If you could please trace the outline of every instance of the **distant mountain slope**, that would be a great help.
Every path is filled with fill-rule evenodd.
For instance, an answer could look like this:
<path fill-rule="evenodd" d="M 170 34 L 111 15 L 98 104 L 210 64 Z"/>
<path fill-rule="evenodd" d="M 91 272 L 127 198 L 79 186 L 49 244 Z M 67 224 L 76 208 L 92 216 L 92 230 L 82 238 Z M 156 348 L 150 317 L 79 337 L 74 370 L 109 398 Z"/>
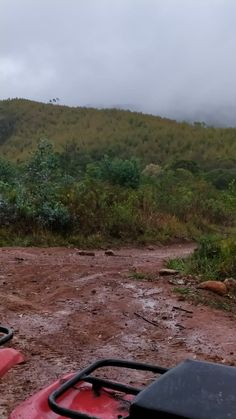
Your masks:
<path fill-rule="evenodd" d="M 50 104 L 45 104 L 22 99 L 0 101 L 0 156 L 12 159 L 25 160 L 29 155 L 30 151 L 34 150 L 39 139 L 45 137 L 54 143 L 56 150 L 60 151 L 67 143 L 74 142 L 85 152 L 91 153 L 98 158 L 104 154 L 109 154 L 125 157 L 135 156 L 142 159 L 146 163 L 166 163 L 173 160 L 184 159 L 190 159 L 208 165 L 219 160 L 236 160 L 236 128 L 219 128 L 207 127 L 197 123 L 193 124 L 181 123 L 171 120 L 145 114 L 115 109 L 100 110 L 91 108 L 73 108 Z"/>

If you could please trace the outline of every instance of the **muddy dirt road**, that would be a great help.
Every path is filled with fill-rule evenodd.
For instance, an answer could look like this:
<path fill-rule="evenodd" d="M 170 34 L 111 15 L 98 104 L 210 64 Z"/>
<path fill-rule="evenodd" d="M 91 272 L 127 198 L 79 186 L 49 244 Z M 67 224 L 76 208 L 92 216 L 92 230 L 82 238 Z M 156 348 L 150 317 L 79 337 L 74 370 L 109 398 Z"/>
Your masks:
<path fill-rule="evenodd" d="M 82 368 L 89 363 L 104 357 L 116 357 L 149 362 L 166 366 L 171 366 L 187 357 L 208 360 L 236 365 L 236 349 L 235 316 L 203 306 L 194 306 L 179 300 L 173 293 L 167 278 L 159 278 L 158 273 L 166 259 L 189 254 L 193 249 L 192 245 L 187 244 L 149 249 L 134 249 L 130 248 L 114 250 L 115 256 L 104 255 L 104 251 L 95 251 L 95 256 L 80 255 L 77 249 L 55 248 L 46 249 L 28 248 L 0 248 L 0 323 L 11 326 L 16 331 L 11 346 L 23 352 L 27 362 L 10 370 L 2 379 L 0 385 L 0 417 L 4 419 L 17 403 L 65 373 Z M 139 373 L 125 373 L 126 383 L 147 384 L 149 378 L 145 378 Z M 152 273 L 152 281 L 138 279 L 138 272 Z M 191 312 L 181 311 L 178 307 L 186 309 Z M 124 379 L 121 372 L 118 378 Z"/>

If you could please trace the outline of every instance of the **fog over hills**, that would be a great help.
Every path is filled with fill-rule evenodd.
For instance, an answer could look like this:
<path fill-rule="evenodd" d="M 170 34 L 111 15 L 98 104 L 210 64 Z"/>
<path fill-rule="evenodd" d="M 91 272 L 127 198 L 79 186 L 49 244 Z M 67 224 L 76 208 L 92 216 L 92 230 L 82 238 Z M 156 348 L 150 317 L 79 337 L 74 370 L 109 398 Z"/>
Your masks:
<path fill-rule="evenodd" d="M 202 108 L 197 110 L 177 109 L 170 110 L 165 112 L 156 113 L 153 111 L 146 112 L 153 115 L 160 116 L 163 118 L 169 118 L 180 122 L 184 121 L 190 123 L 199 122 L 204 123 L 209 126 L 220 127 L 236 127 L 236 109 L 232 106 L 228 106 L 222 107 L 218 106 L 207 109 L 203 106 Z M 129 104 L 115 104 L 110 106 L 110 108 L 129 110 L 135 112 L 143 112 L 142 106 L 140 106 Z M 107 108 L 100 104 L 96 104 L 97 108 L 100 109 Z M 85 106 L 91 107 L 93 105 L 89 104 Z"/>
<path fill-rule="evenodd" d="M 45 102 L 54 97 L 60 98 L 60 103 L 70 106 L 115 107 L 124 108 L 178 120 L 203 121 L 208 125 L 223 126 L 236 126 L 236 0 L 122 0 L 116 1 L 98 0 L 1 0 L 0 29 L 0 99 L 19 97 Z"/>

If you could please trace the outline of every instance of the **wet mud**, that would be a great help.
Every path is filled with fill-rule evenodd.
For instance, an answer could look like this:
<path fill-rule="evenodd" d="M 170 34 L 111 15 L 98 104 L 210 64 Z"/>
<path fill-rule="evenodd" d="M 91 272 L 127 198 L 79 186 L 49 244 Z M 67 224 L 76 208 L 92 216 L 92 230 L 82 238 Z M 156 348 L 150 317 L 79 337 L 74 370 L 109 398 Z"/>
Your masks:
<path fill-rule="evenodd" d="M 157 364 L 170 367 L 187 358 L 199 359 L 236 365 L 236 348 L 235 317 L 231 314 L 200 305 L 194 306 L 184 301 L 179 301 L 173 292 L 173 288 L 166 277 L 160 277 L 158 273 L 167 259 L 190 254 L 195 247 L 191 244 L 145 249 L 126 248 L 114 251 L 114 255 L 106 255 L 103 250 L 95 251 L 95 256 L 80 255 L 78 249 L 56 248 L 45 249 L 31 248 L 0 248 L 0 323 L 13 327 L 15 334 L 10 346 L 22 352 L 25 357 L 25 363 L 14 367 L 0 381 L 0 417 L 4 419 L 17 404 L 44 386 L 49 384 L 68 372 L 75 371 L 98 359 L 108 357 L 134 360 Z M 110 372 L 115 378 L 139 386 L 148 384 L 150 377 L 139 372 L 127 371 Z M 139 271 L 152 280 L 139 279 Z"/>

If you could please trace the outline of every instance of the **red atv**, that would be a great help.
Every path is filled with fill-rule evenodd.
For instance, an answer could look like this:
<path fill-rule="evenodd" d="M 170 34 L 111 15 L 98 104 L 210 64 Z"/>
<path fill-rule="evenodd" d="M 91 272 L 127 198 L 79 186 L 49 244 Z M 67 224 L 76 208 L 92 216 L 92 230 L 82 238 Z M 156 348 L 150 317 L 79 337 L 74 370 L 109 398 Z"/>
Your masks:
<path fill-rule="evenodd" d="M 24 361 L 23 357 L 19 352 L 14 349 L 10 348 L 2 348 L 4 349 L 0 349 L 0 377 L 1 377 L 13 366 Z M 0 326 L 0 346 L 3 345 L 11 340 L 13 336 L 13 331 L 9 328 L 8 327 Z"/>
<path fill-rule="evenodd" d="M 68 376 L 56 382 L 24 402 L 13 411 L 9 419 L 49 419 L 70 418 L 93 419 L 231 419 L 236 419 L 236 368 L 228 366 L 205 362 L 189 360 L 183 362 L 171 369 L 145 364 L 120 360 L 107 359 L 99 361 L 89 366 L 82 371 Z M 128 368 L 135 370 L 151 371 L 159 376 L 147 387 L 141 389 L 94 376 L 93 373 L 99 369 L 106 367 Z"/>

